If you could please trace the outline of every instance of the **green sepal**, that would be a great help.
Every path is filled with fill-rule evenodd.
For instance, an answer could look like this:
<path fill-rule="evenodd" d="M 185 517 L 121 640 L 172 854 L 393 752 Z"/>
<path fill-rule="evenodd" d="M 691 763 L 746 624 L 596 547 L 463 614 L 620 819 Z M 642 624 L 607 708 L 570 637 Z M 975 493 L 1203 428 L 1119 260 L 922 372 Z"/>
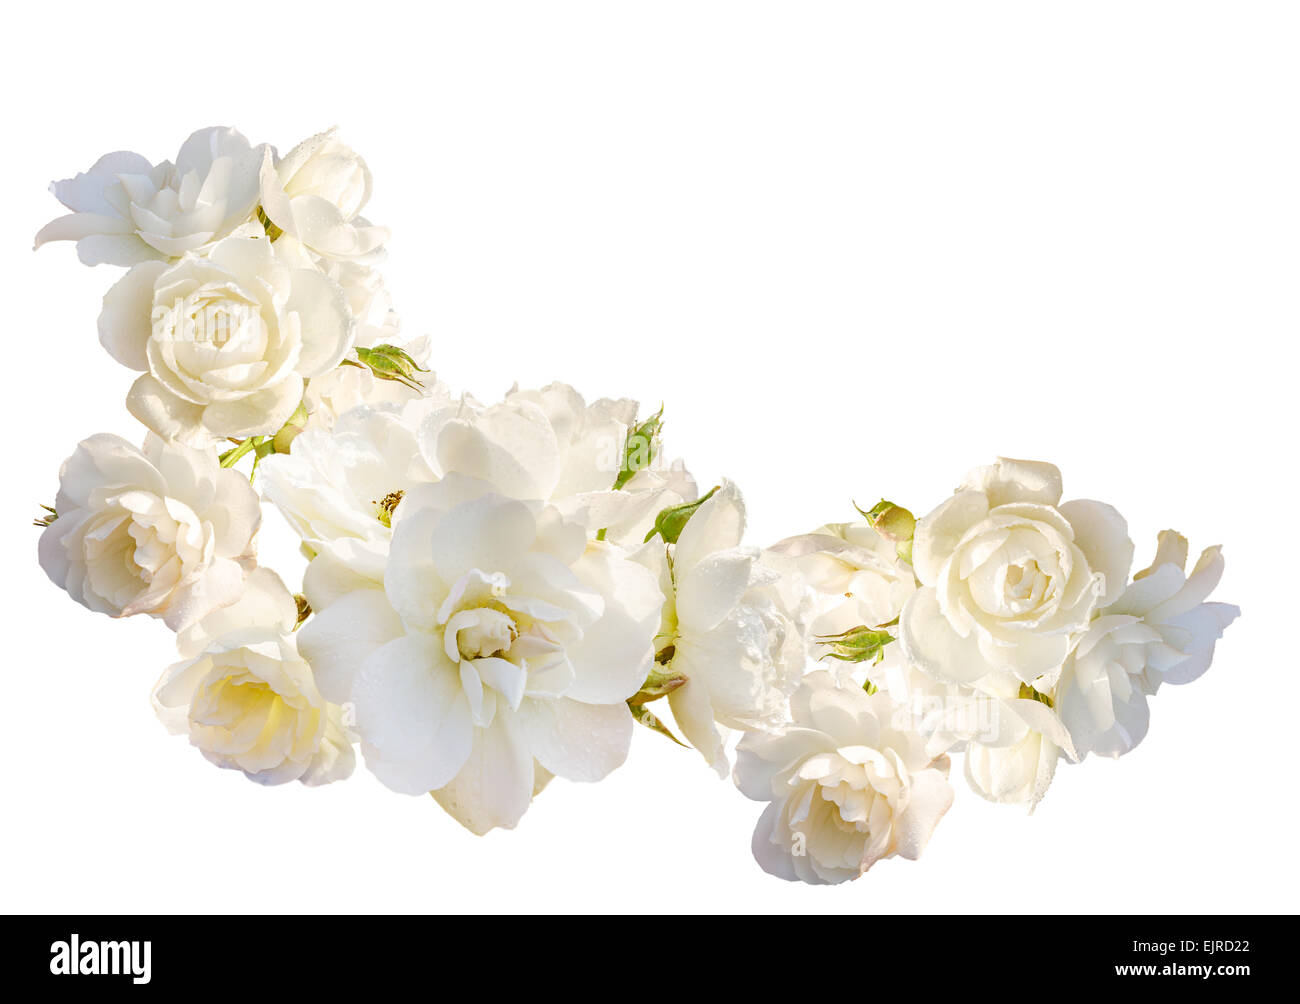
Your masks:
<path fill-rule="evenodd" d="M 715 486 L 706 494 L 697 500 L 666 508 L 659 513 L 655 520 L 653 528 L 649 531 L 644 539 L 646 543 L 658 534 L 666 543 L 675 544 L 688 521 L 702 505 L 718 491 L 720 486 Z"/>
<path fill-rule="evenodd" d="M 674 735 L 648 708 L 640 704 L 633 704 L 629 702 L 628 707 L 635 721 L 641 725 L 668 738 L 678 745 L 686 748 L 690 748 Z"/>
<path fill-rule="evenodd" d="M 1034 700 L 1045 705 L 1049 708 L 1054 708 L 1054 702 L 1050 696 L 1037 690 L 1030 685 L 1022 682 L 1019 687 L 1018 698 L 1023 699 Z"/>
<path fill-rule="evenodd" d="M 308 412 L 304 401 L 299 402 L 298 407 L 272 439 L 273 453 L 289 453 L 293 441 L 300 432 L 305 428 L 308 421 Z"/>
<path fill-rule="evenodd" d="M 687 682 L 687 677 L 679 673 L 665 672 L 658 669 L 652 669 L 637 694 L 627 700 L 629 704 L 642 705 L 666 696 Z"/>

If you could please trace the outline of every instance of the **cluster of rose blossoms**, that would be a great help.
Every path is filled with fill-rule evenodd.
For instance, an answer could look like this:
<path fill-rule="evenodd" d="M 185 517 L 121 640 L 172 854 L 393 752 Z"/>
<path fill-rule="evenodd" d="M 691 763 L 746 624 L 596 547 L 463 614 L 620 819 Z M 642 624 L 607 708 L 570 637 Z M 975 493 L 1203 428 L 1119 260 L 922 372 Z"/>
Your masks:
<path fill-rule="evenodd" d="M 227 128 L 208 128 L 189 137 L 172 163 L 114 152 L 52 190 L 71 212 L 44 227 L 36 241 L 75 240 L 81 261 L 129 267 L 104 298 L 98 333 L 110 356 L 137 373 L 126 407 L 148 430 L 141 449 L 111 434 L 88 437 L 65 463 L 38 550 L 48 577 L 86 607 L 112 616 L 153 615 L 175 632 L 181 660 L 164 672 L 153 696 L 160 716 L 213 762 L 263 784 L 323 784 L 349 777 L 358 744 L 367 767 L 393 791 L 432 798 L 473 833 L 514 827 L 551 778 L 597 782 L 624 762 L 637 723 L 693 747 L 716 772 L 765 807 L 752 846 L 762 868 L 782 878 L 827 884 L 855 878 L 883 857 L 917 858 L 952 801 L 948 754 L 964 752 L 968 784 L 988 800 L 1034 807 L 1061 761 L 1127 754 L 1147 733 L 1149 696 L 1202 675 L 1236 607 L 1206 601 L 1224 569 L 1218 547 L 1204 551 L 1189 574 L 1187 541 L 1162 532 L 1152 565 L 1130 576 L 1134 552 L 1123 517 L 1106 503 L 1062 499 L 1061 473 L 1051 464 L 1004 459 L 969 473 L 955 494 L 919 520 L 892 502 L 763 549 L 743 545 L 745 503 L 728 480 L 701 494 L 683 464 L 663 460 L 662 413 L 641 416 L 633 400 L 586 401 L 566 384 L 512 391 L 491 405 L 451 392 L 427 372 L 427 341 L 404 341 L 377 271 L 388 232 L 362 218 L 372 181 L 364 161 L 330 131 L 279 155 Z M 308 560 L 298 595 L 255 559 L 261 495 L 282 513 Z M 676 732 L 650 706 L 663 698 Z"/>

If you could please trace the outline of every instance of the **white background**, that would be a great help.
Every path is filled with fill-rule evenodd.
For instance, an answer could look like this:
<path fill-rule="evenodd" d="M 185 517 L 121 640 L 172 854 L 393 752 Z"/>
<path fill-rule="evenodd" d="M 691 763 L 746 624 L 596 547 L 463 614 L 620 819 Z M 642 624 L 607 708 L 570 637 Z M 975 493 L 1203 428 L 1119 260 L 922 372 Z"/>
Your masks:
<path fill-rule="evenodd" d="M 181 4 L 151 15 L 107 3 L 11 8 L 0 81 L 3 103 L 4 484 L 3 800 L 0 804 L 0 907 L 17 911 L 773 910 L 778 911 L 1257 911 L 1295 908 L 1296 546 L 1296 278 L 1300 243 L 1299 28 L 1293 5 L 1258 3 L 659 3 Z M 787 885 L 758 870 L 748 840 L 759 810 L 687 752 L 639 731 L 628 764 L 597 787 L 555 782 L 514 831 L 473 838 L 427 799 L 392 795 L 364 771 L 328 789 L 261 788 L 211 766 L 154 719 L 148 693 L 173 651 L 162 623 L 93 616 L 55 589 L 38 569 L 32 515 L 55 494 L 58 465 L 81 437 L 102 430 L 139 438 L 121 403 L 131 379 L 96 344 L 98 300 L 120 271 L 79 266 L 68 244 L 31 252 L 31 235 L 62 210 L 44 188 L 117 148 L 166 159 L 193 128 L 226 123 L 281 149 L 333 123 L 368 159 L 377 185 L 369 216 L 394 230 L 385 272 L 409 333 L 431 333 L 439 376 L 482 397 L 559 378 L 588 393 L 667 403 L 667 438 L 706 485 L 727 474 L 748 494 L 751 543 L 770 543 L 887 496 L 922 511 L 938 503 L 969 468 L 999 454 L 1053 460 L 1065 470 L 1067 494 L 1113 501 L 1128 517 L 1142 568 L 1164 526 L 1227 549 L 1228 570 L 1218 597 L 1243 606 L 1204 679 L 1155 698 L 1150 736 L 1130 757 L 1064 767 L 1036 814 L 984 803 L 956 775 L 958 799 L 919 862 L 886 861 L 859 882 L 829 889 Z M 267 510 L 266 548 L 284 554 L 277 514 Z"/>

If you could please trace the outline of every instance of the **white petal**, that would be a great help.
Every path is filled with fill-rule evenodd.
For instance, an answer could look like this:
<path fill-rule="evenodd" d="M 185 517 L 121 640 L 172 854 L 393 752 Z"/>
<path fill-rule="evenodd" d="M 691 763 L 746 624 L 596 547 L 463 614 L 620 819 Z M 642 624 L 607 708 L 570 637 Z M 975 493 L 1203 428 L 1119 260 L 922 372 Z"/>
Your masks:
<path fill-rule="evenodd" d="M 215 438 L 202 426 L 203 408 L 183 400 L 173 394 L 151 375 L 146 373 L 136 379 L 128 394 L 126 404 L 130 414 L 163 439 L 174 439 L 193 446 L 211 445 Z"/>
<path fill-rule="evenodd" d="M 737 605 L 748 588 L 755 554 L 751 551 L 737 548 L 708 555 L 687 571 L 679 574 L 676 601 L 678 619 L 684 630 L 702 633 L 713 630 Z"/>
<path fill-rule="evenodd" d="M 999 458 L 994 465 L 974 469 L 967 474 L 962 487 L 982 491 L 987 497 L 991 507 L 1018 502 L 1027 502 L 1056 506 L 1060 501 L 1062 490 L 1061 471 L 1054 465 L 1043 462 Z"/>
<path fill-rule="evenodd" d="M 103 305 L 98 321 L 99 340 L 116 362 L 141 373 L 148 369 L 146 346 L 151 336 L 153 324 L 152 313 L 155 281 L 168 268 L 164 263 L 153 261 L 134 266 L 108 290 L 103 299 Z"/>
<path fill-rule="evenodd" d="M 746 517 L 743 498 L 735 485 L 724 479 L 717 491 L 695 511 L 682 531 L 674 550 L 675 567 L 682 576 L 710 554 L 739 546 L 744 532 Z"/>
<path fill-rule="evenodd" d="M 447 661 L 438 644 L 428 636 L 404 636 L 384 645 L 363 663 L 353 683 L 352 696 L 367 766 L 387 787 L 404 794 L 423 794 L 450 782 L 465 765 L 475 739 L 468 702 L 463 692 L 457 668 Z"/>
<path fill-rule="evenodd" d="M 905 657 L 925 674 L 937 680 L 968 684 L 987 674 L 991 668 L 986 662 L 974 636 L 963 638 L 955 632 L 940 610 L 935 589 L 923 586 L 909 599 L 900 616 L 900 642 Z"/>
<path fill-rule="evenodd" d="M 689 681 L 685 684 L 672 691 L 667 698 L 679 729 L 695 749 L 700 753 L 719 776 L 725 778 L 730 770 L 723 744 L 722 737 L 714 723 L 714 714 L 707 690 L 699 681 Z"/>
<path fill-rule="evenodd" d="M 311 666 L 320 692 L 329 701 L 340 705 L 350 700 L 354 678 L 366 660 L 380 648 L 402 635 L 402 624 L 383 591 L 378 589 L 361 589 L 342 596 L 325 608 L 314 613 L 298 632 L 298 646 L 301 654 Z"/>
<path fill-rule="evenodd" d="M 933 585 L 937 582 L 940 569 L 968 530 L 988 515 L 989 500 L 979 491 L 960 491 L 917 522 L 913 543 L 913 565 L 918 579 L 925 585 Z"/>
<path fill-rule="evenodd" d="M 338 284 L 320 272 L 298 269 L 292 273 L 292 292 L 284 309 L 298 314 L 301 323 L 302 347 L 296 369 L 304 377 L 309 378 L 321 375 L 339 365 L 351 347 L 354 335 L 353 326 L 345 295 Z"/>
<path fill-rule="evenodd" d="M 1067 502 L 1060 506 L 1060 512 L 1070 523 L 1074 532 L 1075 542 L 1083 552 L 1092 571 L 1104 576 L 1103 590 L 1098 605 L 1105 606 L 1117 599 L 1126 587 L 1134 553 L 1134 544 L 1128 536 L 1126 519 L 1113 507 L 1097 501 L 1082 499 Z"/>
<path fill-rule="evenodd" d="M 572 781 L 591 782 L 600 780 L 625 762 L 631 740 L 634 722 L 626 704 L 593 705 L 562 698 L 557 700 L 526 699 L 521 706 L 519 719 L 524 739 L 533 756 L 551 773 Z"/>
<path fill-rule="evenodd" d="M 911 860 L 917 859 L 928 842 L 935 827 L 954 801 L 954 792 L 948 781 L 939 770 L 928 769 L 920 772 L 912 777 L 906 809 L 895 819 L 894 828 L 896 851 L 901 857 Z"/>
<path fill-rule="evenodd" d="M 653 665 L 653 640 L 659 625 L 663 597 L 653 572 L 620 557 L 612 549 L 593 546 L 574 566 L 573 570 L 581 580 L 607 600 L 603 615 L 585 631 L 581 640 L 570 647 L 567 653 L 575 671 L 575 678 L 565 695 L 576 700 L 596 704 L 611 704 L 624 701 L 638 691 Z"/>
<path fill-rule="evenodd" d="M 450 783 L 431 793 L 440 805 L 470 831 L 481 836 L 494 828 L 513 828 L 530 805 L 535 783 L 534 761 L 518 731 L 518 725 L 511 714 L 498 714 L 490 728 L 476 731 L 471 752 L 462 769 Z"/>

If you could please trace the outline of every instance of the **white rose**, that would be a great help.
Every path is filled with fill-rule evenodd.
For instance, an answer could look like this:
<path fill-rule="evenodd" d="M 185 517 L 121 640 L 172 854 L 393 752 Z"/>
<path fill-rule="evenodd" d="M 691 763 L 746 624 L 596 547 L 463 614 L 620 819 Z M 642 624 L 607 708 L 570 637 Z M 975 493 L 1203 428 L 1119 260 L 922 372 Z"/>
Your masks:
<path fill-rule="evenodd" d="M 400 408 L 359 408 L 346 413 L 330 430 L 308 428 L 294 439 L 290 453 L 267 456 L 259 466 L 256 478 L 258 489 L 274 504 L 311 552 L 374 582 L 381 582 L 392 534 L 393 510 L 412 487 L 437 480 L 418 450 L 415 431 L 420 416 L 437 402 L 423 398 Z M 317 610 L 326 605 L 326 598 L 308 589 L 307 596 Z M 309 585 L 315 577 L 309 569 Z"/>
<path fill-rule="evenodd" d="M 663 474 L 651 468 L 641 469 L 617 491 L 614 486 L 622 470 L 628 433 L 636 420 L 637 404 L 629 400 L 602 399 L 588 405 L 576 390 L 565 384 L 552 384 L 538 391 L 511 390 L 503 401 L 486 407 L 468 397 L 425 420 L 420 432 L 421 446 L 434 471 L 455 471 L 488 480 L 514 498 L 547 500 L 594 532 L 605 528 L 607 540 L 639 544 L 660 510 L 694 497 L 694 482 L 678 463 Z"/>
<path fill-rule="evenodd" d="M 900 640 L 908 661 L 935 678 L 969 684 L 992 672 L 1028 683 L 1059 669 L 1097 606 L 1110 602 L 1123 590 L 1134 551 L 1123 518 L 1113 507 L 1087 499 L 1061 503 L 1060 470 L 1048 464 L 1003 459 L 993 466 L 972 471 L 956 494 L 916 524 L 912 559 L 921 586 L 905 606 L 900 623 Z"/>
<path fill-rule="evenodd" d="M 792 725 L 775 734 L 749 733 L 738 743 L 735 783 L 749 798 L 769 802 L 753 835 L 753 853 L 764 870 L 783 879 L 818 884 L 856 879 L 878 861 L 895 855 L 916 860 L 953 799 L 946 757 L 932 758 L 917 735 L 896 729 L 893 722 L 898 710 L 883 691 L 869 697 L 860 688 L 840 686 L 829 672 L 810 673 L 791 699 Z"/>
<path fill-rule="evenodd" d="M 240 770 L 251 780 L 270 786 L 296 780 L 308 785 L 320 785 L 348 777 L 356 762 L 343 720 L 343 709 L 322 699 L 308 664 L 299 656 L 292 633 L 297 617 L 294 600 L 275 574 L 261 568 L 250 575 L 245 595 L 235 604 L 208 617 L 182 643 L 182 649 L 202 643 L 202 649 L 166 670 L 154 693 L 155 709 L 171 732 L 187 735 L 208 760 L 220 767 Z"/>
<path fill-rule="evenodd" d="M 490 482 L 498 493 L 523 500 L 553 503 L 568 521 L 582 523 L 591 535 L 608 526 L 618 526 L 605 535 L 611 541 L 623 540 L 622 529 L 630 526 L 640 530 L 663 507 L 684 500 L 677 490 L 695 494 L 689 477 L 651 481 L 644 470 L 620 491 L 611 490 L 616 471 L 599 468 L 594 459 L 607 436 L 622 445 L 635 403 L 598 402 L 588 407 L 574 390 L 557 384 L 536 393 L 514 391 L 506 402 L 487 407 L 467 396 L 453 402 L 440 383 L 426 387 L 427 395 L 398 407 L 388 406 L 347 412 L 330 430 L 309 428 L 294 440 L 290 454 L 266 457 L 259 467 L 258 484 L 315 556 L 304 578 L 304 592 L 314 608 L 320 611 L 338 596 L 380 580 L 391 537 L 391 511 L 410 488 L 454 472 Z M 580 491 L 594 484 L 611 486 L 599 492 Z"/>
<path fill-rule="evenodd" d="M 560 487 L 564 461 L 560 436 L 543 406 L 518 394 L 498 403 L 485 406 L 467 395 L 424 418 L 419 429 L 419 442 L 426 462 L 437 475 L 454 472 L 491 482 L 497 491 L 516 499 L 554 501 Z"/>
<path fill-rule="evenodd" d="M 120 617 L 143 613 L 162 618 L 174 630 L 181 630 L 214 608 L 237 600 L 254 551 L 253 538 L 261 521 L 257 497 L 241 473 L 220 468 L 214 455 L 148 437 L 143 452 L 116 436 L 101 434 L 85 439 L 61 468 L 55 520 L 43 533 L 40 542 L 40 561 L 50 579 L 89 609 Z"/>
<path fill-rule="evenodd" d="M 639 689 L 653 662 L 652 642 L 663 598 L 650 574 L 607 544 L 589 544 L 582 527 L 566 522 L 553 507 L 506 498 L 481 481 L 450 474 L 437 484 L 412 488 L 394 512 L 393 538 L 382 589 L 355 589 L 318 611 L 300 631 L 300 642 L 328 698 L 353 701 L 366 765 L 391 789 L 408 794 L 432 792 L 439 804 L 474 833 L 516 825 L 536 791 L 551 774 L 577 781 L 596 781 L 624 762 L 634 725 L 626 701 Z"/>
<path fill-rule="evenodd" d="M 234 129 L 214 127 L 194 132 L 181 147 L 174 164 L 166 160 L 154 167 L 143 156 L 128 152 L 110 153 L 99 159 L 87 172 L 51 185 L 51 192 L 73 212 L 49 223 L 36 237 L 36 247 L 54 240 L 75 240 L 80 261 L 88 265 L 103 263 L 128 266 L 151 260 L 168 260 L 203 249 L 250 220 L 259 198 L 259 173 L 264 161 L 270 162 L 270 149 L 264 146 L 253 147 Z"/>
<path fill-rule="evenodd" d="M 729 769 L 719 726 L 738 729 L 776 728 L 786 717 L 788 696 L 797 685 L 806 664 L 798 589 L 783 557 L 740 546 L 745 524 L 744 501 L 735 485 L 727 481 L 696 510 L 670 548 L 657 538 L 645 544 L 636 556 L 657 574 L 666 599 L 655 647 L 662 671 L 687 678 L 667 698 L 680 730 L 722 777 Z"/>
<path fill-rule="evenodd" d="M 1161 533 L 1153 566 L 1135 575 L 1133 582 L 1114 604 L 1101 611 L 1067 662 L 1059 686 L 1061 715 L 1081 758 L 1090 752 L 1115 758 L 1133 749 L 1146 734 L 1149 720 L 1148 700 L 1162 683 L 1183 684 L 1199 678 L 1210 665 L 1216 642 L 1240 612 L 1234 605 L 1204 602 L 1221 579 L 1224 562 L 1218 546 L 1204 550 L 1190 576 L 1184 572 L 1188 555 L 1187 540 L 1171 530 Z"/>
<path fill-rule="evenodd" d="M 359 215 L 371 195 L 371 175 L 363 159 L 352 149 L 337 139 L 333 129 L 304 140 L 277 163 L 263 162 L 261 173 L 262 211 L 274 225 L 318 255 L 332 259 L 369 261 L 379 256 L 389 235 L 387 228 L 373 226 Z"/>
<path fill-rule="evenodd" d="M 339 286 L 317 270 L 289 267 L 277 257 L 269 239 L 235 236 L 217 243 L 206 257 L 189 256 L 172 266 L 153 261 L 134 266 L 106 295 L 99 321 L 100 340 L 119 363 L 144 374 L 132 386 L 127 403 L 131 414 L 160 435 L 203 446 L 218 439 L 275 433 L 300 405 L 305 380 L 336 367 L 351 346 L 352 323 Z"/>
<path fill-rule="evenodd" d="M 1053 707 L 1057 694 L 1046 677 L 1036 681 L 1043 692 L 1006 676 L 988 675 L 972 686 L 936 680 L 900 659 L 891 659 L 882 666 L 882 686 L 902 710 L 898 722 L 922 737 L 930 755 L 964 752 L 966 777 L 973 790 L 990 801 L 1026 806 L 1031 812 L 1050 786 L 1059 757 L 1078 758 L 1069 734 Z"/>
<path fill-rule="evenodd" d="M 818 660 L 827 658 L 827 640 L 859 627 L 889 631 L 917 586 L 911 566 L 899 558 L 896 543 L 881 536 L 869 523 L 862 521 L 849 524 L 828 524 L 809 534 L 786 538 L 770 550 L 793 559 L 802 579 L 811 589 L 812 601 L 806 638 L 809 655 Z M 849 679 L 859 669 L 876 682 L 890 666 L 899 663 L 896 644 L 885 644 L 880 664 L 865 665 L 845 662 L 835 668 Z"/>

